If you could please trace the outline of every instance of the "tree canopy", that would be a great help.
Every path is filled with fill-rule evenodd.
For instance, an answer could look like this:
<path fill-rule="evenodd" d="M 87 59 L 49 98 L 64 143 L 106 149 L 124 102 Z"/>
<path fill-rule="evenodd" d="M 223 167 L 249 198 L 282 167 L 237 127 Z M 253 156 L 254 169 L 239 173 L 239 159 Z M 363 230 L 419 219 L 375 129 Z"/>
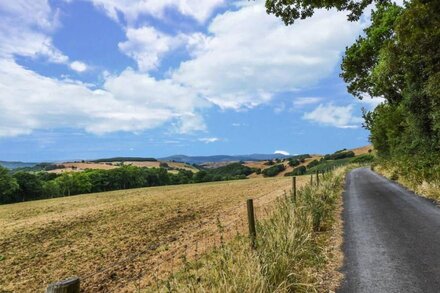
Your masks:
<path fill-rule="evenodd" d="M 267 13 L 272 14 L 282 19 L 286 25 L 291 25 L 298 19 L 304 19 L 312 16 L 316 9 L 328 9 L 335 8 L 339 11 L 345 11 L 349 12 L 348 16 L 348 20 L 353 21 L 358 20 L 367 6 L 373 2 L 378 4 L 389 3 L 389 0 L 312 0 L 314 1 L 306 0 L 266 0 L 265 4 Z"/>

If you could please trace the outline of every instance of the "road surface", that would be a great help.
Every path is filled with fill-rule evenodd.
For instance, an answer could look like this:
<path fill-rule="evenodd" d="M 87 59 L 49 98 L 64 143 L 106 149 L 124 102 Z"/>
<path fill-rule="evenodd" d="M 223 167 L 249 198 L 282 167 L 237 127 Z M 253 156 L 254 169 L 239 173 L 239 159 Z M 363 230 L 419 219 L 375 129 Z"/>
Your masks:
<path fill-rule="evenodd" d="M 431 201 L 417 196 L 413 193 L 365 168 L 352 170 L 347 176 L 346 189 L 344 195 L 344 240 L 343 249 L 345 257 L 342 271 L 345 276 L 338 293 L 352 292 L 440 292 L 440 208 L 436 207 Z"/>

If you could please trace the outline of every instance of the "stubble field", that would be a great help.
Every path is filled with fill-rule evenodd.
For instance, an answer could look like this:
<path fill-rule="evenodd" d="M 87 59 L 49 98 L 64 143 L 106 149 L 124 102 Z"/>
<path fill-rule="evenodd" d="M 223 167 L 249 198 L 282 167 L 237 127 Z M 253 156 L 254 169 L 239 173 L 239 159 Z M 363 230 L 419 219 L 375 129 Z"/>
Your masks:
<path fill-rule="evenodd" d="M 291 177 L 277 177 L 269 179 L 258 178 L 245 180 L 124 190 L 0 206 L 0 292 L 34 292 L 43 291 L 48 284 L 74 275 L 81 277 L 82 287 L 87 292 L 130 292 L 153 283 L 179 268 L 183 261 L 193 258 L 231 238 L 237 233 L 244 233 L 247 227 L 245 202 L 246 198 L 255 198 L 256 218 L 264 218 L 270 211 L 271 205 L 276 198 L 290 192 L 291 186 Z M 308 177 L 298 177 L 298 186 L 308 183 Z"/>

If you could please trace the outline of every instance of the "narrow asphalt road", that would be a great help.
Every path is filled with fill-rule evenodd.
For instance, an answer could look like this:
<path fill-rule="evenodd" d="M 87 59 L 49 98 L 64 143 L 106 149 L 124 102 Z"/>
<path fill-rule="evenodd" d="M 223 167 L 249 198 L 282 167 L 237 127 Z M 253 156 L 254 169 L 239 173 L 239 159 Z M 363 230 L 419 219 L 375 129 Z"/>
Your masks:
<path fill-rule="evenodd" d="M 413 193 L 365 168 L 352 170 L 347 176 L 346 189 L 344 195 L 344 240 L 343 249 L 345 257 L 342 271 L 345 277 L 338 292 L 342 293 L 349 292 L 440 292 L 440 209 L 428 200 L 417 196 Z"/>

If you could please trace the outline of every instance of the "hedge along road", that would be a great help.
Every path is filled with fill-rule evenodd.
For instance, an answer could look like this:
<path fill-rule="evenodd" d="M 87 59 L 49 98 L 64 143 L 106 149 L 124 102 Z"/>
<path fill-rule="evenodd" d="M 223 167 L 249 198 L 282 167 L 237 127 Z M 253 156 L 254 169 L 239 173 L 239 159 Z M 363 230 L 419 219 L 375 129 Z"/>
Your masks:
<path fill-rule="evenodd" d="M 345 256 L 343 270 L 345 277 L 338 292 L 440 292 L 440 209 L 427 199 L 422 198 L 366 168 L 352 170 L 347 176 L 346 189 L 344 196 L 344 239 L 343 250 Z"/>

